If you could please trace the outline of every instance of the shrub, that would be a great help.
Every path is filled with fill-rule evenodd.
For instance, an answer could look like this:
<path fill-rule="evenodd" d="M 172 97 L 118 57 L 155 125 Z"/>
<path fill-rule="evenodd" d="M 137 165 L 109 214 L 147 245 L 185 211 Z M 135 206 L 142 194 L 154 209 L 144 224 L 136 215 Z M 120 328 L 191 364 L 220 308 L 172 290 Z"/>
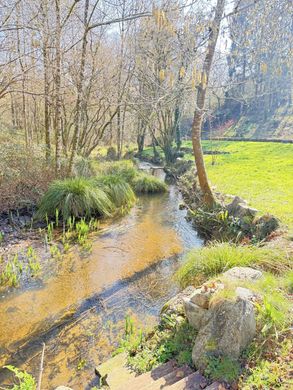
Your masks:
<path fill-rule="evenodd" d="M 137 174 L 138 172 L 134 164 L 131 160 L 123 160 L 121 161 L 116 161 L 106 162 L 102 163 L 97 166 L 97 173 L 101 175 L 117 175 L 122 177 L 126 182 L 131 183 Z"/>
<path fill-rule="evenodd" d="M 56 210 L 58 209 L 60 214 L 63 218 L 65 220 L 72 216 L 80 218 L 82 217 L 89 218 L 93 215 L 106 216 L 110 216 L 113 209 L 113 204 L 103 189 L 94 185 L 93 181 L 83 178 L 73 178 L 75 179 L 58 180 L 53 182 L 41 200 L 36 216 L 37 218 L 44 219 L 46 216 L 51 217 L 55 217 Z"/>
<path fill-rule="evenodd" d="M 238 246 L 226 243 L 217 244 L 198 249 L 191 250 L 187 255 L 185 263 L 178 269 L 176 276 L 182 287 L 192 284 L 199 284 L 210 278 L 223 272 L 235 266 L 252 266 L 278 274 L 290 269 L 292 267 L 292 263 L 285 253 L 276 249 L 262 248 L 251 246 Z"/>
<path fill-rule="evenodd" d="M 14 135 L 9 141 L 0 142 L 0 153 L 1 157 L 0 162 L 0 211 L 4 211 L 37 203 L 48 187 L 49 183 L 53 180 L 55 175 L 53 165 L 47 165 L 44 157 L 45 151 L 39 147 L 34 146 L 33 150 L 26 149 L 24 145 L 20 143 L 16 145 L 10 141 L 14 139 Z"/>
<path fill-rule="evenodd" d="M 74 176 L 79 177 L 90 177 L 94 175 L 94 170 L 92 166 L 92 161 L 89 159 L 79 156 L 78 156 L 74 162 L 73 171 Z"/>
<path fill-rule="evenodd" d="M 95 183 L 102 187 L 108 195 L 110 199 L 116 207 L 131 207 L 134 203 L 136 198 L 134 193 L 131 187 L 124 179 L 124 178 L 118 175 L 110 175 L 106 176 L 100 176 L 95 179 Z"/>
<path fill-rule="evenodd" d="M 153 176 L 141 173 L 134 178 L 133 183 L 133 187 L 136 193 L 159 193 L 167 191 L 167 185 L 161 180 Z"/>

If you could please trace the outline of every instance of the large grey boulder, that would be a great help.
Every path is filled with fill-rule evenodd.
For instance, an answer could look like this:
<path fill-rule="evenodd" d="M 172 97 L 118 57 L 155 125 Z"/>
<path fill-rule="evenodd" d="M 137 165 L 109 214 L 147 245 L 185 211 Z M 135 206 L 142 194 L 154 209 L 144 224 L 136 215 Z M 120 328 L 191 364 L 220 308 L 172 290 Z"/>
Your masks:
<path fill-rule="evenodd" d="M 209 354 L 226 355 L 233 359 L 238 359 L 241 353 L 248 345 L 252 340 L 256 332 L 256 325 L 254 307 L 250 301 L 239 297 L 234 301 L 224 300 L 218 302 L 208 310 L 209 314 L 208 322 L 199 329 L 192 352 L 192 357 L 194 365 L 199 369 L 205 369 L 207 362 L 207 357 Z"/>
<path fill-rule="evenodd" d="M 235 217 L 240 219 L 247 218 L 252 220 L 256 215 L 258 212 L 258 210 L 253 208 L 249 207 L 246 201 L 241 198 L 237 196 L 235 196 L 235 197 L 231 203 L 226 206 L 226 208 L 229 214 Z"/>
<path fill-rule="evenodd" d="M 230 269 L 223 273 L 223 276 L 227 279 L 233 280 L 237 280 L 254 281 L 259 279 L 264 275 L 261 271 L 254 269 L 250 267 L 234 267 Z"/>

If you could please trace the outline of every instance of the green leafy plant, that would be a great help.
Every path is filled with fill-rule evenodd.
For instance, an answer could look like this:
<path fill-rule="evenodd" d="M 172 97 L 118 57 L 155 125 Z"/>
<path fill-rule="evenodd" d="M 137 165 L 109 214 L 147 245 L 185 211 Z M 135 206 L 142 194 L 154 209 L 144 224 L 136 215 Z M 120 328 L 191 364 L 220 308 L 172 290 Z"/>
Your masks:
<path fill-rule="evenodd" d="M 14 390 L 36 390 L 36 382 L 32 375 L 28 374 L 26 371 L 22 371 L 15 367 L 11 365 L 8 365 L 3 367 L 7 369 L 13 373 L 18 382 L 18 384 L 12 385 L 14 386 L 9 389 Z"/>
<path fill-rule="evenodd" d="M 166 192 L 168 187 L 167 186 L 163 181 L 153 176 L 146 174 L 141 173 L 135 177 L 133 181 L 133 187 L 135 192 L 138 193 L 159 193 Z"/>
<path fill-rule="evenodd" d="M 227 356 L 215 356 L 211 355 L 207 357 L 207 366 L 205 370 L 205 375 L 214 381 L 218 380 L 222 380 L 226 381 L 230 383 L 234 381 L 238 378 L 240 371 L 240 366 L 238 362 L 234 360 Z"/>
<path fill-rule="evenodd" d="M 277 388 L 282 386 L 282 377 L 281 373 L 280 368 L 277 363 L 262 360 L 259 364 L 250 371 L 250 374 L 245 381 L 242 387 L 243 390 L 271 389 Z"/>

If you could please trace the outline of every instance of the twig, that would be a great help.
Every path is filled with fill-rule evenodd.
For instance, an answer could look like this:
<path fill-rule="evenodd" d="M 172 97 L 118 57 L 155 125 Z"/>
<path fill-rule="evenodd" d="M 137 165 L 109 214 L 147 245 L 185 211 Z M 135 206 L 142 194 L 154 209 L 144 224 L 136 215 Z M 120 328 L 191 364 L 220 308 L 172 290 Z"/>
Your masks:
<path fill-rule="evenodd" d="M 41 358 L 40 367 L 39 376 L 38 381 L 37 390 L 41 390 L 41 385 L 43 369 L 44 357 L 45 348 L 45 344 L 43 341 L 43 346 Z"/>

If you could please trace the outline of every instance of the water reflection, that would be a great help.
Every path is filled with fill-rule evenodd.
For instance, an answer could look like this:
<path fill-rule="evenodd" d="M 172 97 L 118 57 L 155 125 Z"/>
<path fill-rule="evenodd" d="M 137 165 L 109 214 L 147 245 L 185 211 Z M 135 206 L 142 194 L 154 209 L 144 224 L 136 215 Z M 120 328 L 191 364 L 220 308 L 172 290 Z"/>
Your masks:
<path fill-rule="evenodd" d="M 139 203 L 130 214 L 114 224 L 107 233 L 95 238 L 91 255 L 82 259 L 76 249 L 60 263 L 57 273 L 46 280 L 40 288 L 34 288 L 7 297 L 0 302 L 0 338 L 1 364 L 11 360 L 37 375 L 40 357 L 41 341 L 46 341 L 45 368 L 43 376 L 43 389 L 50 389 L 63 383 L 78 389 L 85 389 L 85 384 L 93 380 L 93 367 L 106 357 L 115 346 L 123 329 L 125 315 L 129 312 L 140 324 L 153 324 L 161 307 L 168 298 L 175 294 L 178 288 L 172 277 L 186 249 L 201 245 L 201 241 L 185 219 L 185 212 L 178 209 L 180 195 L 174 186 L 167 195 L 160 196 L 142 197 Z M 87 363 L 83 370 L 77 371 L 78 364 L 82 359 Z M 62 315 L 65 320 L 59 324 Z M 67 316 L 72 312 L 76 314 Z"/>

